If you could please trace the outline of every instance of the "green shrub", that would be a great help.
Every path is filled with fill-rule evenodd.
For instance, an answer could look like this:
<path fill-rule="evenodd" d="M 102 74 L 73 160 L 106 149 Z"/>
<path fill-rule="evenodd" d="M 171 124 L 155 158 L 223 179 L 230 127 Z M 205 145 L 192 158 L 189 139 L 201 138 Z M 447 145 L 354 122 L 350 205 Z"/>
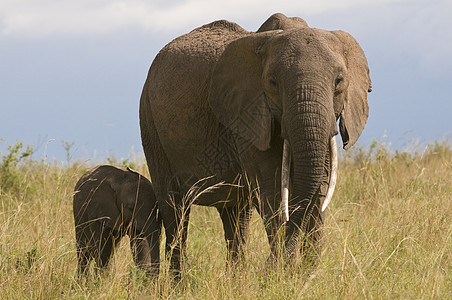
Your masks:
<path fill-rule="evenodd" d="M 24 176 L 23 172 L 19 168 L 19 163 L 25 161 L 28 157 L 29 159 L 34 152 L 34 148 L 28 145 L 23 151 L 23 142 L 17 142 L 13 145 L 7 145 L 8 153 L 2 157 L 0 168 L 0 194 L 8 191 L 19 192 Z"/>

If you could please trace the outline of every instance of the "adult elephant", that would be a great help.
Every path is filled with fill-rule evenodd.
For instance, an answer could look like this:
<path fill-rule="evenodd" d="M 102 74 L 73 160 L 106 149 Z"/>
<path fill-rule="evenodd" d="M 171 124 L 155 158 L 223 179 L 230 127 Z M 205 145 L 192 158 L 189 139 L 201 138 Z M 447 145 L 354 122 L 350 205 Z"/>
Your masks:
<path fill-rule="evenodd" d="M 186 243 L 190 199 L 184 196 L 192 185 L 200 186 L 199 180 L 205 178 L 203 184 L 225 183 L 190 200 L 196 204 L 216 207 L 222 219 L 229 256 L 233 259 L 240 257 L 242 246 L 246 239 L 252 207 L 256 207 L 264 221 L 273 256 L 279 253 L 278 233 L 285 222 L 284 253 L 288 256 L 306 249 L 308 243 L 318 245 L 323 212 L 321 208 L 327 194 L 332 195 L 334 183 L 335 147 L 338 121 L 345 150 L 355 143 L 364 128 L 368 115 L 367 93 L 371 88 L 368 65 L 363 51 L 352 36 L 342 31 L 327 31 L 309 27 L 304 20 L 276 14 L 268 19 L 257 32 L 248 32 L 236 24 L 223 20 L 207 24 L 173 40 L 162 49 L 152 63 L 143 90 L 140 103 L 140 122 L 142 142 L 166 232 L 166 251 L 171 254 L 171 266 L 179 271 L 181 255 Z"/>

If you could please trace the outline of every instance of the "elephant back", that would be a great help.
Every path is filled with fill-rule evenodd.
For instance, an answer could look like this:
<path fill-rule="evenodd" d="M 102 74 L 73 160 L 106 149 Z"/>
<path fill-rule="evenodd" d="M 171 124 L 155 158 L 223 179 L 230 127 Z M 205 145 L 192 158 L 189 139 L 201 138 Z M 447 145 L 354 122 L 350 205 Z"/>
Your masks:
<path fill-rule="evenodd" d="M 160 142 L 173 168 L 173 172 L 180 173 L 189 172 L 200 173 L 192 168 L 200 164 L 196 160 L 218 133 L 219 127 L 218 121 L 212 112 L 207 99 L 210 77 L 216 63 L 228 44 L 250 33 L 235 23 L 222 20 L 207 24 L 173 40 L 162 49 L 152 63 L 143 91 L 141 102 L 142 112 L 151 113 Z M 206 132 L 206 128 L 211 129 Z"/>
<path fill-rule="evenodd" d="M 238 24 L 224 20 L 219 20 L 199 27 L 186 34 L 176 38 L 165 46 L 160 52 L 158 56 L 172 54 L 186 56 L 186 58 L 195 58 L 209 62 L 216 61 L 229 43 L 249 33 Z"/>

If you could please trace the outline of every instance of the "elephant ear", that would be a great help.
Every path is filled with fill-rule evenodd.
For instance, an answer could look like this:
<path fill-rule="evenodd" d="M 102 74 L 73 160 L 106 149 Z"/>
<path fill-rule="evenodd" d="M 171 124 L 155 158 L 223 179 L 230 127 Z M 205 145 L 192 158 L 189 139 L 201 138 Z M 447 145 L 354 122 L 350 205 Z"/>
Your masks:
<path fill-rule="evenodd" d="M 105 175 L 105 189 L 108 190 L 108 197 L 106 191 L 105 197 L 102 198 L 102 206 L 100 210 L 104 215 L 109 217 L 107 224 L 110 228 L 114 228 L 116 229 L 125 222 L 128 222 L 131 218 L 127 208 L 127 203 L 125 203 L 127 198 L 127 193 L 125 196 L 124 192 L 128 192 L 125 187 L 130 179 L 130 174 L 122 168 L 110 167 L 113 168 L 111 172 Z"/>
<path fill-rule="evenodd" d="M 332 32 L 343 44 L 342 54 L 346 63 L 347 71 L 348 88 L 345 92 L 344 107 L 341 113 L 339 125 L 344 147 L 344 149 L 349 149 L 358 139 L 364 128 L 367 121 L 369 110 L 367 99 L 367 95 L 371 90 L 371 80 L 369 74 L 369 70 L 366 58 L 362 49 L 356 40 L 348 33 L 341 31 L 334 31 Z"/>
<path fill-rule="evenodd" d="M 89 195 L 86 201 L 87 201 L 86 212 L 91 220 L 102 220 L 107 228 L 116 228 L 120 225 L 121 221 L 121 212 L 118 208 L 116 204 L 116 193 L 109 182 L 108 178 L 102 177 L 95 178 L 91 178 L 89 184 Z"/>
<path fill-rule="evenodd" d="M 214 68 L 211 77 L 209 95 L 208 100 L 212 109 L 218 120 L 235 134 L 249 141 L 261 151 L 265 151 L 270 147 L 271 131 L 271 114 L 267 104 L 261 81 L 262 73 L 262 66 L 261 59 L 258 53 L 268 39 L 276 33 L 275 32 L 255 33 L 237 40 L 228 45 Z"/>

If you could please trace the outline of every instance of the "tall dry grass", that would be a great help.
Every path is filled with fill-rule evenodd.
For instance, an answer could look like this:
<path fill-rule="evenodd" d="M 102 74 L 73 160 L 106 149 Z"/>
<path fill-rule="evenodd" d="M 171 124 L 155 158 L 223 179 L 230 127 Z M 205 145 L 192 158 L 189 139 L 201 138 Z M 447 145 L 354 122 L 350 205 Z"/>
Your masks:
<path fill-rule="evenodd" d="M 236 268 L 226 268 L 226 254 L 220 218 L 214 208 L 194 207 L 190 218 L 187 265 L 181 282 L 176 285 L 172 283 L 164 261 L 158 282 L 152 282 L 134 267 L 127 242 L 123 241 L 110 271 L 99 278 L 90 277 L 86 280 L 77 280 L 74 228 L 72 213 L 72 191 L 77 180 L 90 166 L 80 162 L 66 164 L 34 160 L 21 148 L 3 154 L 0 171 L 0 299 L 122 299 L 126 298 L 203 299 L 452 299 L 452 149 L 449 143 L 436 143 L 414 154 L 388 151 L 383 145 L 375 143 L 366 149 L 362 148 L 342 154 L 337 189 L 332 202 L 327 210 L 321 258 L 316 268 L 305 268 L 302 264 L 286 269 L 279 266 L 268 268 L 266 264 L 269 249 L 261 220 L 255 212 L 251 226 L 251 235 L 244 263 Z M 133 163 L 139 171 L 146 174 L 146 167 L 141 159 L 125 162 Z"/>

